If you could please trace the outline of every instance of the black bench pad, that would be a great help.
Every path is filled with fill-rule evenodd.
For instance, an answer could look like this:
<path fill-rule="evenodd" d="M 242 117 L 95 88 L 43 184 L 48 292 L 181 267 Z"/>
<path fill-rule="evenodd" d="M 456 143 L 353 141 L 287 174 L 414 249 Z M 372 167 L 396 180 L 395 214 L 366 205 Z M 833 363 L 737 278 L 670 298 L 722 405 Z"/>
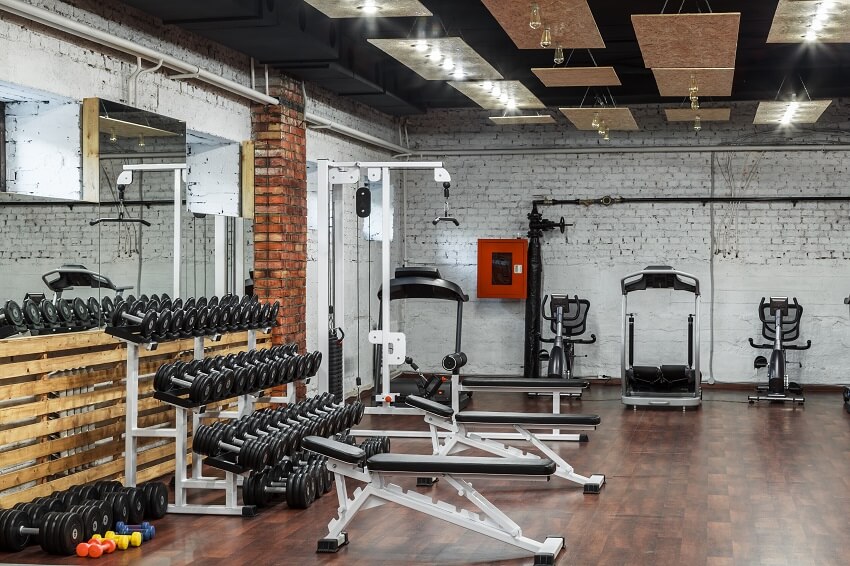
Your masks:
<path fill-rule="evenodd" d="M 589 382 L 585 380 L 571 379 L 533 378 L 493 377 L 466 377 L 461 380 L 462 386 L 476 387 L 517 387 L 530 390 L 560 388 L 566 387 L 585 388 L 589 386 Z"/>
<path fill-rule="evenodd" d="M 554 474 L 557 466 L 550 459 L 542 459 L 482 457 L 446 456 L 414 455 L 385 453 L 372 456 L 366 463 L 369 470 L 384 472 L 405 472 L 420 473 L 424 476 L 435 474 L 470 474 L 493 475 L 548 476 Z"/>
<path fill-rule="evenodd" d="M 319 436 L 308 436 L 303 439 L 302 443 L 302 447 L 307 450 L 339 460 L 350 464 L 361 465 L 365 459 L 366 455 L 365 451 L 361 448 Z"/>
<path fill-rule="evenodd" d="M 412 395 L 408 395 L 405 399 L 406 404 L 412 407 L 418 408 L 441 417 L 450 418 L 454 413 L 453 409 L 443 404 L 420 396 Z"/>
<path fill-rule="evenodd" d="M 487 412 L 466 411 L 457 413 L 455 419 L 458 423 L 475 424 L 536 425 L 550 425 L 555 426 L 559 425 L 594 426 L 600 424 L 601 419 L 598 415 L 580 414 L 521 413 L 503 412 Z"/>

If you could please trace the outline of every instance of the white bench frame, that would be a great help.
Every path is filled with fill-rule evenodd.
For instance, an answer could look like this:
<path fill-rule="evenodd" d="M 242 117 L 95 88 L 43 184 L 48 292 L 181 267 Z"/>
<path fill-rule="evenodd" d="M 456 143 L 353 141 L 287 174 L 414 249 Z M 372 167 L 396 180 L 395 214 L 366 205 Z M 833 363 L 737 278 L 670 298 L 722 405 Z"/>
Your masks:
<path fill-rule="evenodd" d="M 475 489 L 467 480 L 490 479 L 517 479 L 525 481 L 548 481 L 549 476 L 526 476 L 475 474 L 440 474 L 443 478 L 473 505 L 479 512 L 467 510 L 400 487 L 387 481 L 388 476 L 413 476 L 422 475 L 414 472 L 382 472 L 373 471 L 329 457 L 326 467 L 334 473 L 339 505 L 339 516 L 328 523 L 329 534 L 322 542 L 335 541 L 339 548 L 348 543 L 348 534 L 344 529 L 350 524 L 359 511 L 392 503 L 420 512 L 522 549 L 535 555 L 535 566 L 553 564 L 565 545 L 564 537 L 548 537 L 542 542 L 523 536 L 521 528 L 495 505 Z M 357 488 L 349 499 L 346 483 L 346 477 L 365 482 L 367 486 Z"/>

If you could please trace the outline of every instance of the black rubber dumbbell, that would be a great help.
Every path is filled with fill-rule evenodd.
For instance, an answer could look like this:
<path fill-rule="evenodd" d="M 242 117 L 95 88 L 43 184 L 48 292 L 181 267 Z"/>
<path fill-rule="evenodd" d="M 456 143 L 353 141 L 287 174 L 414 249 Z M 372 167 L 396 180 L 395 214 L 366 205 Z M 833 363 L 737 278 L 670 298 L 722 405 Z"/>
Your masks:
<path fill-rule="evenodd" d="M 44 512 L 43 507 L 36 504 L 29 504 L 36 508 L 40 507 L 42 511 L 33 509 L 29 512 L 18 509 L 4 510 L 0 511 L 0 546 L 4 551 L 15 552 L 23 550 L 30 542 L 32 537 L 36 537 L 43 550 L 51 554 L 64 555 L 73 555 L 77 545 L 85 540 L 84 536 L 85 530 L 83 521 L 79 514 L 71 512 Z"/>
<path fill-rule="evenodd" d="M 216 458 L 226 452 L 234 454 L 238 465 L 248 469 L 261 470 L 269 464 L 270 460 L 269 448 L 266 443 L 254 440 L 243 441 L 234 436 L 236 431 L 235 427 L 219 423 L 215 425 L 200 425 L 193 435 L 193 451 L 202 454 Z"/>
<path fill-rule="evenodd" d="M 113 327 L 118 327 L 123 326 L 128 322 L 138 326 L 140 335 L 145 338 L 150 338 L 158 329 L 158 313 L 153 310 L 146 310 L 147 304 L 145 301 L 139 300 L 132 303 L 124 302 L 115 305 L 110 321 Z"/>
<path fill-rule="evenodd" d="M 207 374 L 201 370 L 197 360 L 189 364 L 178 362 L 162 365 L 157 371 L 154 378 L 154 390 L 162 392 L 170 392 L 176 389 L 189 388 L 189 400 L 195 403 L 207 403 L 213 400 L 224 398 L 226 380 L 222 374 L 213 372 Z"/>
<path fill-rule="evenodd" d="M 287 505 L 291 508 L 308 508 L 316 498 L 315 487 L 315 480 L 305 471 L 298 471 L 285 475 L 285 481 L 280 481 L 281 478 L 273 478 L 268 471 L 252 474 L 245 478 L 242 488 L 243 502 L 247 505 L 255 505 L 261 507 L 267 506 L 275 496 L 282 495 L 286 497 Z"/>

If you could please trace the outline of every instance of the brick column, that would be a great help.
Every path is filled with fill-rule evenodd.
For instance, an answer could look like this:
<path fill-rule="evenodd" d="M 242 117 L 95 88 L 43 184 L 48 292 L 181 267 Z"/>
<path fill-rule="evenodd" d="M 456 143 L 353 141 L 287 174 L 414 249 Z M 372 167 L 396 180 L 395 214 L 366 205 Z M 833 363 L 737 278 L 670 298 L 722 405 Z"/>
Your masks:
<path fill-rule="evenodd" d="M 270 94 L 280 99 L 280 104 L 275 106 L 253 105 L 252 120 L 255 148 L 254 291 L 263 300 L 280 301 L 279 326 L 274 329 L 273 343 L 297 342 L 301 351 L 306 347 L 307 194 L 306 179 L 306 141 L 304 125 L 304 101 L 300 82 L 284 77 L 272 79 Z M 303 397 L 304 391 L 299 389 L 298 396 Z"/>

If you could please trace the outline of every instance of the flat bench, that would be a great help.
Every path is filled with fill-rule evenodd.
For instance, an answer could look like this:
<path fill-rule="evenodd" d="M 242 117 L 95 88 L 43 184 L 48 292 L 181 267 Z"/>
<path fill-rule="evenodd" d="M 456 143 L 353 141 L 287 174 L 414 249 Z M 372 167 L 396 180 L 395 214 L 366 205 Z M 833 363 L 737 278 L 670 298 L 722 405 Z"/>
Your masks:
<path fill-rule="evenodd" d="M 556 465 L 555 475 L 583 486 L 585 493 L 596 494 L 600 492 L 605 480 L 604 475 L 595 474 L 588 477 L 577 474 L 572 466 L 542 441 L 532 430 L 556 427 L 589 430 L 595 429 L 601 422 L 599 415 L 495 412 L 464 411 L 456 413 L 450 408 L 440 403 L 418 396 L 411 395 L 406 398 L 406 404 L 422 413 L 430 428 L 434 455 L 446 456 L 471 448 L 476 448 L 509 459 L 541 460 L 539 456 L 495 441 L 470 431 L 468 427 L 499 427 L 512 426 L 519 434 L 522 439 L 529 442 Z M 428 477 L 420 476 L 419 486 L 433 485 L 435 473 Z M 445 442 L 441 444 L 438 428 L 449 432 Z M 578 434 L 579 441 L 587 441 L 587 434 Z"/>
<path fill-rule="evenodd" d="M 525 391 L 533 391 L 537 390 L 552 391 L 582 390 L 590 386 L 587 380 L 571 379 L 535 378 L 501 377 L 470 377 L 464 378 L 460 383 L 465 390 L 496 389 L 519 389 Z"/>
<path fill-rule="evenodd" d="M 334 553 L 349 542 L 348 534 L 345 530 L 359 511 L 391 502 L 473 531 L 533 553 L 535 566 L 554 564 L 557 557 L 564 547 L 564 537 L 548 537 L 542 542 L 523 536 L 520 527 L 475 489 L 467 480 L 493 478 L 532 481 L 547 481 L 556 470 L 556 463 L 546 459 L 440 456 L 435 455 L 378 454 L 367 459 L 363 449 L 323 437 L 309 436 L 302 440 L 303 449 L 328 457 L 327 466 L 334 474 L 339 502 L 339 516 L 329 522 L 329 534 L 318 542 L 317 553 Z M 477 513 L 409 491 L 387 482 L 387 476 L 398 475 L 440 475 L 478 509 Z M 352 499 L 348 496 L 346 478 L 362 481 L 367 485 L 354 491 Z"/>

